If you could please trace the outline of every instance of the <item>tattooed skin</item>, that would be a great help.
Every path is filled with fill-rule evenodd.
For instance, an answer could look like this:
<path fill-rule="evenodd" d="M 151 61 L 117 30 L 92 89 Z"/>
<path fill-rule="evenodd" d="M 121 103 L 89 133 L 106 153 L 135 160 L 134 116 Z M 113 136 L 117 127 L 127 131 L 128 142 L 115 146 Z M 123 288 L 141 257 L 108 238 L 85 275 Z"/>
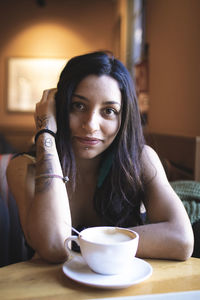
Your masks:
<path fill-rule="evenodd" d="M 53 138 L 52 137 L 48 137 L 41 141 L 40 137 L 38 140 L 37 147 L 37 156 L 40 157 L 38 156 L 43 155 L 46 153 L 44 152 L 49 153 L 50 153 L 51 149 L 53 145 L 53 140 L 52 140 Z"/>
<path fill-rule="evenodd" d="M 36 176 L 43 174 L 52 174 L 53 172 L 52 162 L 53 154 L 49 153 L 50 150 L 53 144 L 53 142 L 51 138 L 47 138 L 45 139 L 46 140 L 38 141 L 37 150 L 37 159 L 38 157 L 36 164 Z M 36 193 L 38 193 L 46 191 L 52 182 L 53 179 L 51 178 L 46 178 L 42 177 L 36 179 L 35 190 Z"/>
<path fill-rule="evenodd" d="M 51 138 L 47 138 L 46 140 L 45 138 L 45 144 L 44 142 L 45 146 L 45 147 L 50 148 L 52 147 L 53 143 Z"/>
<path fill-rule="evenodd" d="M 36 119 L 36 123 L 38 128 L 41 129 L 39 128 L 43 128 L 47 129 L 48 127 L 49 119 L 47 115 L 42 115 L 44 116 L 37 116 Z"/>

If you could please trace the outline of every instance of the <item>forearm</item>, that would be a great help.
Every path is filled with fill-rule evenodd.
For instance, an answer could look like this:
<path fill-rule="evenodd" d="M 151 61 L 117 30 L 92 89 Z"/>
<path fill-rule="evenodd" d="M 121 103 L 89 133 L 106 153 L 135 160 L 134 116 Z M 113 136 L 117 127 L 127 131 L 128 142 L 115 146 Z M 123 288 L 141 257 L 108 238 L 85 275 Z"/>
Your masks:
<path fill-rule="evenodd" d="M 70 224 L 71 226 L 71 216 L 67 192 L 65 184 L 60 178 L 51 178 L 40 176 L 45 174 L 46 175 L 55 174 L 63 177 L 63 173 L 61 167 L 55 143 L 55 139 L 47 133 L 42 133 L 37 140 L 36 159 L 36 168 L 35 191 L 34 201 L 33 201 L 27 221 L 28 235 L 30 243 L 37 252 L 44 258 L 51 261 L 60 261 L 66 258 L 66 253 L 64 247 L 64 241 L 71 233 Z"/>
<path fill-rule="evenodd" d="M 160 159 L 154 150 L 150 146 L 145 146 L 142 154 L 143 174 L 145 174 L 145 192 L 146 196 L 144 200 L 144 204 L 146 209 L 147 218 L 150 224 L 132 228 L 139 233 L 140 238 L 137 255 L 141 257 L 146 257 L 170 259 L 185 260 L 191 256 L 193 249 L 193 243 L 194 241 L 192 227 L 186 211 L 182 202 L 176 194 L 169 183 Z"/>
<path fill-rule="evenodd" d="M 191 255 L 193 250 L 193 235 L 191 229 L 185 230 L 177 226 L 178 225 L 168 222 L 162 222 L 160 223 L 143 225 L 141 226 L 131 228 L 139 234 L 139 244 L 137 254 L 138 257 L 145 258 L 152 258 L 171 259 L 184 260 L 188 259 Z"/>

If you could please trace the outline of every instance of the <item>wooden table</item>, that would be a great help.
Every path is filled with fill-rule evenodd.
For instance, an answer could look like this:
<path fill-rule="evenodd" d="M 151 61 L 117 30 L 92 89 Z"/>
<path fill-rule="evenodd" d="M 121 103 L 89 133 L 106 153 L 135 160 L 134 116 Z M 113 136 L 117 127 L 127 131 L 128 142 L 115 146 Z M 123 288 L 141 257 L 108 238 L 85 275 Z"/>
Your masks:
<path fill-rule="evenodd" d="M 31 261 L 19 263 L 0 268 L 0 299 L 4 300 L 11 299 L 43 299 L 54 299 L 58 300 L 63 299 L 75 300 L 82 299 L 100 298 L 107 297 L 117 297 L 137 295 L 174 292 L 183 291 L 200 290 L 200 259 L 192 258 L 185 262 L 181 262 L 160 260 L 146 260 L 153 266 L 153 273 L 151 277 L 140 283 L 124 289 L 116 290 L 107 290 L 88 287 L 77 283 L 67 278 L 63 273 L 61 264 L 57 265 L 48 264 L 39 259 Z"/>

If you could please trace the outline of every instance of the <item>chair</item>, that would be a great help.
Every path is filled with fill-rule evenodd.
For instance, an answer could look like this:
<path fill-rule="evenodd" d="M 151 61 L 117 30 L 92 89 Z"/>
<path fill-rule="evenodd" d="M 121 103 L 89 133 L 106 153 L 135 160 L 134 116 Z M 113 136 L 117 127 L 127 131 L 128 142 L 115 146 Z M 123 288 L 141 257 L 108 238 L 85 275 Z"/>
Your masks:
<path fill-rule="evenodd" d="M 21 261 L 28 260 L 30 257 L 29 250 L 27 246 L 22 232 L 20 223 L 19 218 L 17 206 L 15 200 L 9 191 L 6 176 L 6 172 L 7 166 L 9 162 L 13 155 L 14 154 L 0 154 L 0 267 Z"/>
<path fill-rule="evenodd" d="M 196 181 L 188 180 L 177 180 L 179 181 L 174 181 L 170 182 L 172 187 L 177 194 L 179 196 L 183 203 L 187 212 L 191 222 L 194 234 L 194 250 L 192 256 L 195 257 L 200 258 L 200 182 Z"/>

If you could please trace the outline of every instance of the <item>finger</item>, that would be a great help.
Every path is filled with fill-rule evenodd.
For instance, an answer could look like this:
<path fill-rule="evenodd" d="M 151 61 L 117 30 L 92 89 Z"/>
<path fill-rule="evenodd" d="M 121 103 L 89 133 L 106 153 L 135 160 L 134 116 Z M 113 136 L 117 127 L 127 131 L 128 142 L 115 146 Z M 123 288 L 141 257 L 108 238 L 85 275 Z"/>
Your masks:
<path fill-rule="evenodd" d="M 50 99 L 48 98 L 54 99 L 57 89 L 55 87 L 54 89 L 50 89 L 48 93 L 47 98 Z"/>
<path fill-rule="evenodd" d="M 48 89 L 46 90 L 44 90 L 43 93 L 42 97 L 40 101 L 41 103 L 46 101 L 50 90 Z"/>

